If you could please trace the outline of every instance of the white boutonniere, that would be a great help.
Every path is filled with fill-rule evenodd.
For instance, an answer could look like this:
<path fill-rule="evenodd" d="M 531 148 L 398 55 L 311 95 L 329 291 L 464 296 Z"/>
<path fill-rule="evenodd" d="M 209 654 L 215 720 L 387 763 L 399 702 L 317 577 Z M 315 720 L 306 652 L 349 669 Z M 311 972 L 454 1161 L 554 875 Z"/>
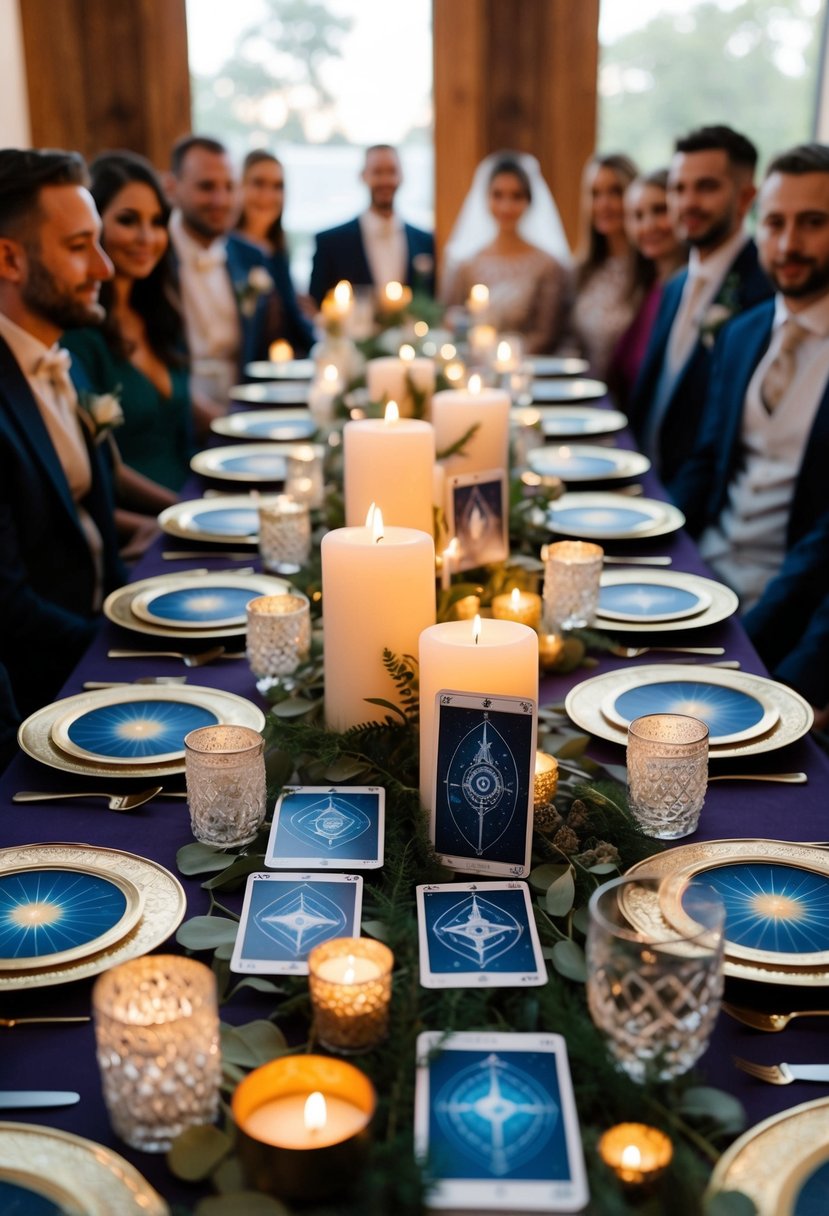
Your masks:
<path fill-rule="evenodd" d="M 733 271 L 726 278 L 714 301 L 708 307 L 699 322 L 699 339 L 707 349 L 711 349 L 715 343 L 721 327 L 739 311 L 739 276 Z"/>
<path fill-rule="evenodd" d="M 91 431 L 92 438 L 96 444 L 103 442 L 112 429 L 123 424 L 124 416 L 119 395 L 120 385 L 113 393 L 95 394 L 88 392 L 80 392 L 78 399 L 82 417 Z"/>
<path fill-rule="evenodd" d="M 235 284 L 235 291 L 240 312 L 247 317 L 253 316 L 260 298 L 267 295 L 273 291 L 275 284 L 270 274 L 264 266 L 259 265 L 251 267 L 246 281 L 240 284 Z"/>

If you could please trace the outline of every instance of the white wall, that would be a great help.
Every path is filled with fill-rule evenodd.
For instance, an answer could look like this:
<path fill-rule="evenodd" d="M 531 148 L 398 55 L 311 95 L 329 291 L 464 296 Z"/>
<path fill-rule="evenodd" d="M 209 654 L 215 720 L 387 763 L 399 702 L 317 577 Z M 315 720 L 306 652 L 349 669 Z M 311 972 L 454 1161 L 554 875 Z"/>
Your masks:
<path fill-rule="evenodd" d="M 0 146 L 28 147 L 30 143 L 30 128 L 19 5 L 26 0 L 0 0 Z"/>

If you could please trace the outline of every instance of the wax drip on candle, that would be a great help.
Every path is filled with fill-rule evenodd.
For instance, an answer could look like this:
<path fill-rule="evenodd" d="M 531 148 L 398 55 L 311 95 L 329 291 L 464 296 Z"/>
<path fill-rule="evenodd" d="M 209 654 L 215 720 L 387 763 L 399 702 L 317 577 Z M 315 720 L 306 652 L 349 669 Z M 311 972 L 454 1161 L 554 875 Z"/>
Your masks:
<path fill-rule="evenodd" d="M 314 1091 L 309 1095 L 304 1108 L 304 1122 L 306 1129 L 312 1132 L 322 1130 L 327 1124 L 327 1109 L 324 1095 L 319 1091 Z"/>
<path fill-rule="evenodd" d="M 476 395 L 481 393 L 482 389 L 482 377 L 476 373 L 469 377 L 469 379 L 467 387 L 469 392 Z"/>
<path fill-rule="evenodd" d="M 473 621 L 473 638 L 476 646 L 479 642 L 482 626 L 481 623 L 481 618 L 479 614 L 476 614 Z"/>
<path fill-rule="evenodd" d="M 399 358 L 405 362 L 412 362 L 416 356 L 416 352 L 413 346 L 409 344 L 402 344 L 399 350 Z"/>
<path fill-rule="evenodd" d="M 392 399 L 386 403 L 384 418 L 385 423 L 389 424 L 396 423 L 400 417 L 398 404 Z"/>

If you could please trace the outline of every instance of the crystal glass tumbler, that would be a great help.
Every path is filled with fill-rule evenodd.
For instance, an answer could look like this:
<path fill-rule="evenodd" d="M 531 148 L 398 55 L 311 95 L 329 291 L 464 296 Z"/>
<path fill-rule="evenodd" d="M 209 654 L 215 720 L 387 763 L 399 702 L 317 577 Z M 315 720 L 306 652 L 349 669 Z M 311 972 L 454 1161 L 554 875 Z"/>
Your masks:
<path fill-rule="evenodd" d="M 212 1123 L 218 1114 L 221 1069 L 216 984 L 213 972 L 204 964 L 181 956 L 151 955 L 111 968 L 96 981 L 92 997 L 97 1053 L 106 1105 L 115 1133 L 133 1148 L 154 1152 L 166 1152 L 174 1138 L 190 1126 Z"/>
<path fill-rule="evenodd" d="M 622 877 L 600 886 L 590 898 L 587 943 L 587 995 L 592 1020 L 606 1037 L 611 1053 L 622 1067 L 637 1083 L 649 1078 L 669 1079 L 680 1075 L 692 1067 L 705 1050 L 718 1015 L 723 987 L 723 931 L 725 912 L 721 895 L 703 883 L 691 883 L 692 898 L 678 896 L 675 882 L 644 874 Z"/>
<path fill-rule="evenodd" d="M 587 627 L 593 620 L 597 608 L 604 553 L 600 545 L 582 541 L 562 541 L 546 546 L 544 587 L 543 589 L 545 632 Z"/>
<path fill-rule="evenodd" d="M 232 725 L 200 727 L 185 736 L 185 767 L 187 798 L 191 816 L 191 827 L 194 837 L 203 843 L 228 847 L 238 846 L 252 841 L 266 814 L 266 786 L 263 737 L 251 728 Z"/>
<path fill-rule="evenodd" d="M 643 830 L 653 838 L 669 840 L 686 836 L 697 829 L 707 787 L 709 730 L 704 722 L 689 716 L 665 713 L 648 715 L 635 719 L 629 724 L 627 750 L 628 794 L 630 808 Z"/>
<path fill-rule="evenodd" d="M 259 678 L 291 674 L 309 654 L 311 639 L 310 606 L 308 598 L 296 592 L 291 594 L 257 597 L 247 604 L 247 656 L 252 672 Z"/>
<path fill-rule="evenodd" d="M 296 573 L 308 561 L 311 544 L 311 530 L 309 508 L 307 502 L 299 502 L 287 495 L 279 495 L 275 499 L 261 500 L 259 507 L 259 550 L 265 569 L 271 572 L 286 574 Z"/>

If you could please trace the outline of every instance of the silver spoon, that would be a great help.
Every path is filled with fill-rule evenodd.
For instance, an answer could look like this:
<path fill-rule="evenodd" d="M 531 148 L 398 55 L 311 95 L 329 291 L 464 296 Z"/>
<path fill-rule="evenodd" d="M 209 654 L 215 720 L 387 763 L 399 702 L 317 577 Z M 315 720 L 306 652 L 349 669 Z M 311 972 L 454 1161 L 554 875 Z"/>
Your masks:
<path fill-rule="evenodd" d="M 77 798 L 83 799 L 104 798 L 108 800 L 108 808 L 113 811 L 128 812 L 136 809 L 160 794 L 164 788 L 158 785 L 136 793 L 124 795 L 101 791 L 72 792 L 20 791 L 13 794 L 12 799 L 13 803 L 28 803 Z"/>

